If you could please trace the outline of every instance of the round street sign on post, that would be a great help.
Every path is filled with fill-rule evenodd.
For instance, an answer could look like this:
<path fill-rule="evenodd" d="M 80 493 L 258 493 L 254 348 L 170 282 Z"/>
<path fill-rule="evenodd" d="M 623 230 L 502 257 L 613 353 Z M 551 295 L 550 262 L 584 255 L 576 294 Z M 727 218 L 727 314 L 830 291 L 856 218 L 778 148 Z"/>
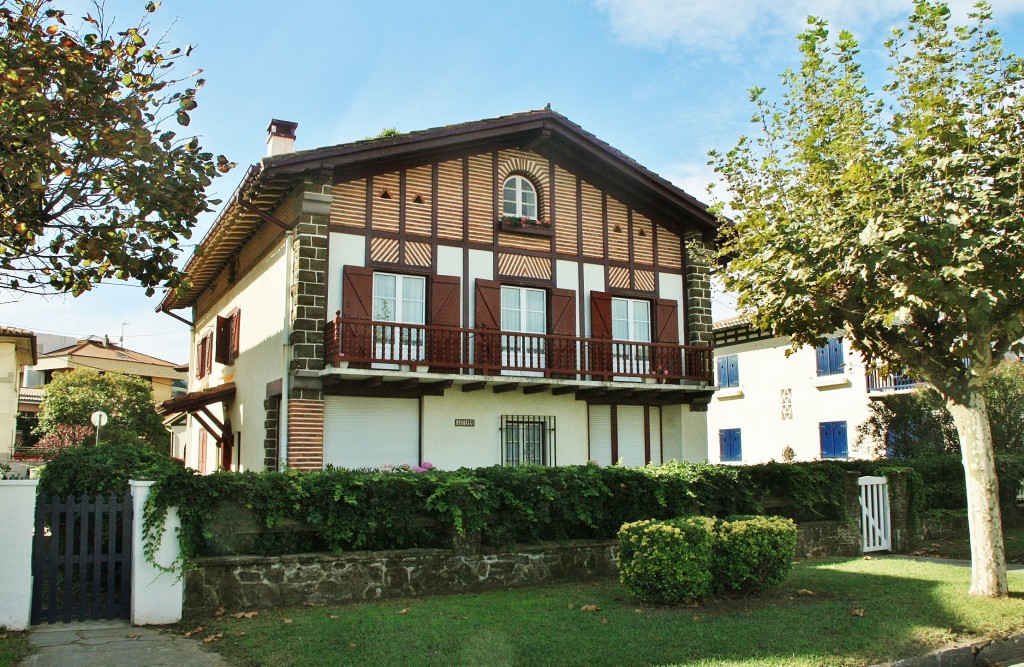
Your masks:
<path fill-rule="evenodd" d="M 106 424 L 109 420 L 108 416 L 104 411 L 97 410 L 91 414 L 91 422 L 96 428 L 96 444 L 98 447 L 99 439 L 100 428 Z"/>

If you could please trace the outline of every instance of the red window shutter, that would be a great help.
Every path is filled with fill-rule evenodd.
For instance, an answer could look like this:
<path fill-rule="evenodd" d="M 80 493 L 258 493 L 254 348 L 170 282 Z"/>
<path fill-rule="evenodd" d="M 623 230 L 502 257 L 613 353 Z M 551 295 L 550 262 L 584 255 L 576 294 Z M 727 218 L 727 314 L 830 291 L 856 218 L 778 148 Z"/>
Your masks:
<path fill-rule="evenodd" d="M 216 339 L 215 362 L 222 364 L 228 364 L 231 350 L 231 319 L 227 317 L 216 316 Z"/>
<path fill-rule="evenodd" d="M 355 323 L 349 322 L 343 324 L 341 338 L 342 352 L 352 360 L 369 360 L 371 356 L 372 331 L 369 323 L 372 318 L 373 288 L 373 270 L 367 267 L 353 266 L 346 266 L 343 273 L 342 302 L 342 318 L 349 320 L 359 320 Z"/>
<path fill-rule="evenodd" d="M 205 338 L 204 353 L 204 366 L 205 374 L 209 375 L 212 371 L 213 351 L 214 340 L 213 339 L 213 332 L 206 334 Z"/>
<path fill-rule="evenodd" d="M 202 379 L 205 375 L 205 366 L 203 361 L 204 355 L 205 337 L 200 339 L 196 346 L 195 363 L 195 374 L 197 379 Z"/>
<path fill-rule="evenodd" d="M 437 275 L 430 280 L 430 314 L 428 325 L 458 328 L 461 324 L 460 308 L 461 298 L 461 279 L 456 276 Z M 444 366 L 444 362 L 457 364 L 461 358 L 461 336 L 459 331 L 447 331 L 429 330 L 428 358 L 431 363 L 431 372 L 454 372 L 454 368 Z"/>
<path fill-rule="evenodd" d="M 551 320 L 550 333 L 557 336 L 566 336 L 572 339 L 564 339 L 558 338 L 550 340 L 547 355 L 549 367 L 553 370 L 552 377 L 569 378 L 574 377 L 578 369 L 576 333 L 576 291 L 556 288 L 551 290 Z"/>
<path fill-rule="evenodd" d="M 235 311 L 231 318 L 231 346 L 229 359 L 232 364 L 239 357 L 240 341 L 240 310 L 235 310 Z"/>
<path fill-rule="evenodd" d="M 476 333 L 475 337 L 476 357 L 476 363 L 484 367 L 486 375 L 488 368 L 500 367 L 501 357 L 500 353 L 501 305 L 501 286 L 499 282 L 491 280 L 476 279 Z"/>
<path fill-rule="evenodd" d="M 612 336 L 611 295 L 606 292 L 592 291 L 590 296 L 591 306 L 591 331 L 590 338 L 600 341 L 610 341 Z M 609 373 L 612 367 L 612 347 L 610 343 L 592 341 L 588 344 L 589 349 L 588 360 L 589 370 L 600 379 L 610 379 Z"/>
<path fill-rule="evenodd" d="M 659 373 L 666 371 L 671 375 L 683 375 L 682 351 L 679 344 L 678 301 L 669 299 L 655 299 L 655 342 L 670 344 L 674 347 L 659 346 L 655 347 L 654 362 L 654 370 Z"/>

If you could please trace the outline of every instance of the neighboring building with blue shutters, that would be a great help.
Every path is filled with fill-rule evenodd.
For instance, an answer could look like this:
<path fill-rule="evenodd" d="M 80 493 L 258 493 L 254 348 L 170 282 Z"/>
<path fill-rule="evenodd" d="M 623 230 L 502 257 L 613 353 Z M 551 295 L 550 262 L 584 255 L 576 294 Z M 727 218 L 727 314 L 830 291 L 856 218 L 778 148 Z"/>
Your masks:
<path fill-rule="evenodd" d="M 892 390 L 904 390 L 914 385 L 894 382 L 869 371 L 858 354 L 853 352 L 849 341 L 837 335 L 818 348 L 805 346 L 787 356 L 790 340 L 752 329 L 746 317 L 736 317 L 714 323 L 716 383 L 719 388 L 708 407 L 708 461 L 752 464 L 770 461 L 862 458 L 870 456 L 876 448 L 873 443 L 857 445 L 857 427 L 867 419 L 871 398 Z"/>

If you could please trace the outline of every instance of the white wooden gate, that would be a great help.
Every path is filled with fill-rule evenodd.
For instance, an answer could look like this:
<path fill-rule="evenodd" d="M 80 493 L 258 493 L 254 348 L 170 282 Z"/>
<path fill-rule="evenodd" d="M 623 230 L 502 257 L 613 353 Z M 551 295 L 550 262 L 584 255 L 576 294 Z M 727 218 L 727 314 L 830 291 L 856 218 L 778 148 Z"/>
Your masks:
<path fill-rule="evenodd" d="M 862 548 L 863 552 L 891 550 L 891 529 L 887 479 L 883 477 L 865 476 L 858 479 L 860 495 L 861 515 Z"/>

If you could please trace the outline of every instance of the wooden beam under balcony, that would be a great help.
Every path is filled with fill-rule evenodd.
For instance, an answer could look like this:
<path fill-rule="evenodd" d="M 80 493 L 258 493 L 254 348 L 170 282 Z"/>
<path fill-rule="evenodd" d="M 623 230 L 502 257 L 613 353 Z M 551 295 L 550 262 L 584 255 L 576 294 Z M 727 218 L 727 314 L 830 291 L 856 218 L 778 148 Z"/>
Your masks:
<path fill-rule="evenodd" d="M 578 392 L 579 387 L 571 385 L 557 385 L 552 388 L 551 393 L 556 396 L 564 395 Z"/>
<path fill-rule="evenodd" d="M 523 394 L 533 394 L 546 392 L 550 387 L 550 385 L 543 383 L 537 384 L 528 384 L 524 386 L 522 390 Z"/>
<path fill-rule="evenodd" d="M 513 382 L 511 383 L 495 384 L 492 391 L 496 394 L 511 392 L 516 390 L 519 386 L 519 382 Z"/>
<path fill-rule="evenodd" d="M 477 382 L 472 382 L 462 385 L 462 392 L 471 392 L 486 389 L 487 383 L 483 381 L 475 381 Z"/>

